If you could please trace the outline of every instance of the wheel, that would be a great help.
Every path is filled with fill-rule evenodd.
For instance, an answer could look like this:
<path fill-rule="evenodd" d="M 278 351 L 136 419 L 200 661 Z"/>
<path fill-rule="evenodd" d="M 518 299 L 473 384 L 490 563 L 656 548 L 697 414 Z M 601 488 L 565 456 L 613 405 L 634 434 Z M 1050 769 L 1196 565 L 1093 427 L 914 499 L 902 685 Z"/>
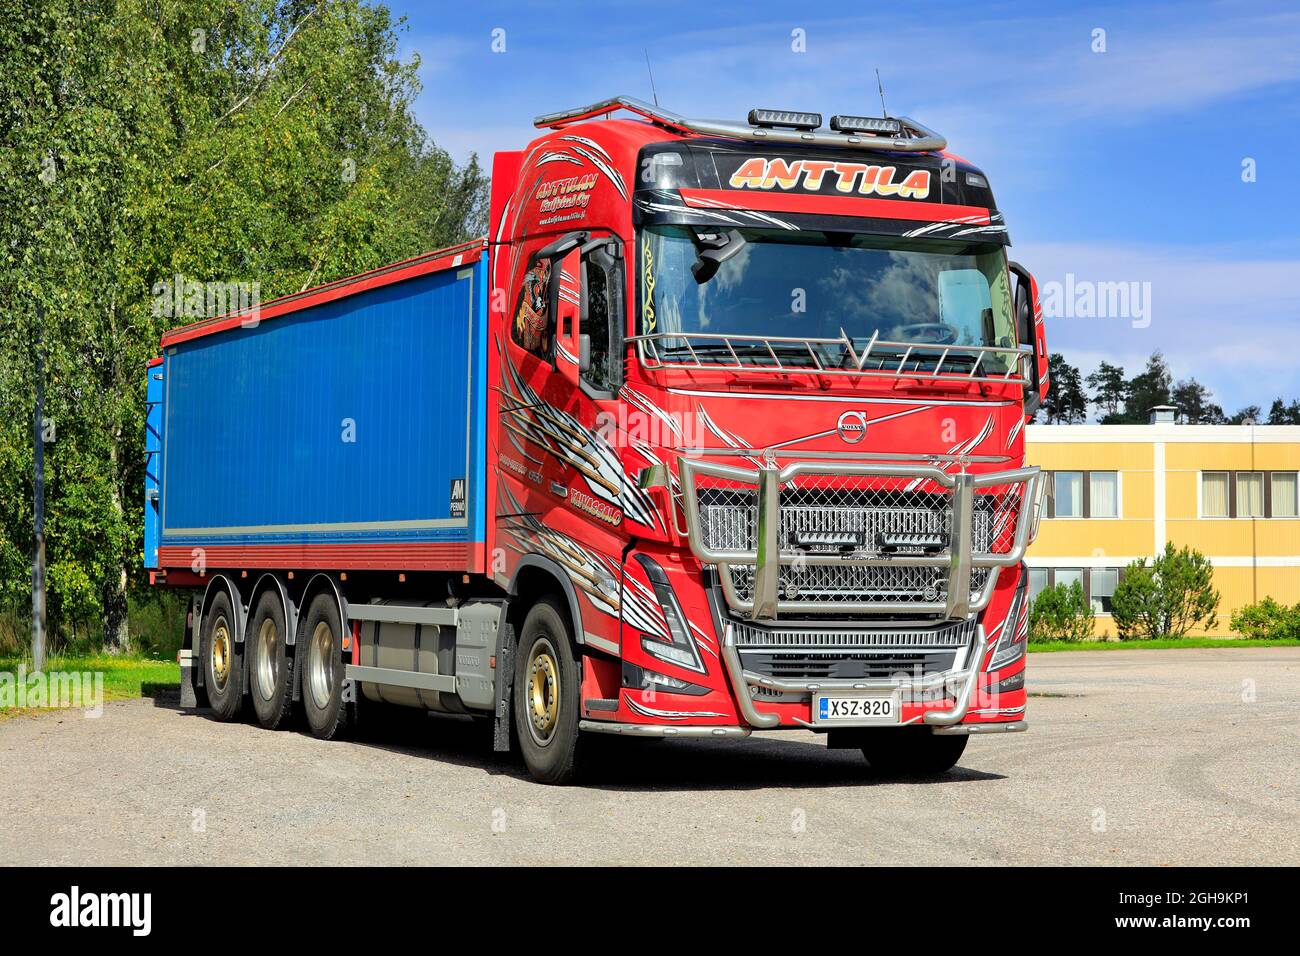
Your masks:
<path fill-rule="evenodd" d="M 547 597 L 529 611 L 523 626 L 517 654 L 513 692 L 516 734 L 524 761 L 531 775 L 541 783 L 564 784 L 574 780 L 578 770 L 581 740 L 579 731 L 580 675 L 573 642 L 564 615 L 557 602 Z"/>
<path fill-rule="evenodd" d="M 862 752 L 873 768 L 885 774 L 907 776 L 932 776 L 942 774 L 951 769 L 962 756 L 968 740 L 968 735 L 936 735 L 924 728 L 901 728 L 897 729 L 872 729 L 863 736 Z"/>
<path fill-rule="evenodd" d="M 321 739 L 333 739 L 352 726 L 355 716 L 355 704 L 343 702 L 344 665 L 342 654 L 342 626 L 337 605 L 331 595 L 322 592 L 312 600 L 300 626 L 296 641 L 297 654 L 303 657 L 301 672 L 303 709 L 311 733 Z"/>
<path fill-rule="evenodd" d="M 277 729 L 289 713 L 292 704 L 293 660 L 287 649 L 287 632 L 283 606 L 276 591 L 267 590 L 261 597 L 254 608 L 246 638 L 249 657 L 250 695 L 259 724 L 268 729 Z"/>
<path fill-rule="evenodd" d="M 229 596 L 223 591 L 215 596 L 203 620 L 202 639 L 202 652 L 205 670 L 205 687 L 211 709 L 218 720 L 229 721 L 239 717 L 243 699 L 244 671 L 242 654 L 238 651 L 235 639 L 236 619 Z"/>

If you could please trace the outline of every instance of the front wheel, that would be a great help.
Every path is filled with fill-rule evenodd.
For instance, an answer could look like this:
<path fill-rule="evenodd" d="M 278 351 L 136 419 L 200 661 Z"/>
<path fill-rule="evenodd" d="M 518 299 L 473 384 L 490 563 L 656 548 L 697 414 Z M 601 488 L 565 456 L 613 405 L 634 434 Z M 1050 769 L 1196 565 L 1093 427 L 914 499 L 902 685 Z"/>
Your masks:
<path fill-rule="evenodd" d="M 557 602 L 548 598 L 541 601 L 531 609 L 524 623 L 518 647 L 513 690 L 515 722 L 521 752 L 530 774 L 540 783 L 566 784 L 577 776 L 582 741 L 578 727 L 579 717 L 580 671 L 566 619 Z"/>
<path fill-rule="evenodd" d="M 864 734 L 861 750 L 873 769 L 888 775 L 909 776 L 935 776 L 945 773 L 954 766 L 963 754 L 968 739 L 968 735 L 936 735 L 924 728 L 870 729 Z"/>

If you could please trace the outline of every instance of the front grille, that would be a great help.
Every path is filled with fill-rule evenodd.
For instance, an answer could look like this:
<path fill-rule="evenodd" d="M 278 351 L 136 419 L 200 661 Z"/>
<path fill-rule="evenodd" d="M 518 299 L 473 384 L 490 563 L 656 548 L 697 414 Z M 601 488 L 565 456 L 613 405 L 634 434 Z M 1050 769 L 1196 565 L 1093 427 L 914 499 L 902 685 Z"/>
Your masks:
<path fill-rule="evenodd" d="M 841 654 L 798 654 L 790 655 L 753 653 L 741 655 L 746 670 L 774 678 L 790 680 L 846 679 L 888 679 L 894 677 L 913 679 L 952 670 L 957 651 L 927 653 L 897 653 L 881 655 L 848 652 Z"/>
<path fill-rule="evenodd" d="M 778 578 L 778 599 L 785 603 L 797 602 L 812 611 L 819 604 L 933 604 L 946 599 L 948 568 L 908 564 L 909 557 L 949 554 L 954 500 L 949 490 L 928 479 L 887 476 L 842 476 L 797 479 L 781 489 L 779 543 L 789 562 L 781 566 Z M 721 483 L 697 487 L 699 522 L 704 545 L 712 550 L 752 552 L 757 548 L 757 491 L 751 487 Z M 981 489 L 973 496 L 971 520 L 972 552 L 1003 555 L 1011 550 L 1024 485 L 1017 483 Z M 735 599 L 746 604 L 753 601 L 754 565 L 736 564 L 726 567 Z M 877 566 L 799 562 L 799 555 L 836 555 L 851 557 L 864 555 L 896 558 L 897 564 Z M 971 576 L 972 596 L 981 594 L 993 570 L 973 568 Z"/>
<path fill-rule="evenodd" d="M 876 550 L 883 536 L 938 536 L 945 550 L 951 534 L 952 496 L 945 491 L 816 487 L 792 487 L 782 490 L 780 540 L 783 550 L 803 550 L 809 553 L 834 552 L 834 545 L 800 544 L 819 535 L 842 533 L 857 536 L 868 550 Z M 752 488 L 702 487 L 697 490 L 704 545 L 715 550 L 753 551 L 757 545 L 757 494 Z M 1019 496 L 1008 490 L 995 489 L 975 496 L 972 512 L 972 551 L 997 553 L 1008 549 Z M 921 547 L 900 546 L 894 553 L 901 555 L 925 553 Z"/>
<path fill-rule="evenodd" d="M 783 680 L 873 679 L 884 680 L 897 677 L 913 680 L 953 670 L 958 664 L 958 655 L 972 644 L 977 625 L 973 620 L 931 628 L 844 629 L 832 628 L 762 626 L 739 621 L 728 622 L 745 671 Z"/>
<path fill-rule="evenodd" d="M 778 593 L 781 601 L 832 602 L 931 603 L 942 600 L 947 589 L 947 568 L 910 565 L 878 566 L 835 565 L 790 565 L 781 567 L 778 582 Z M 748 603 L 753 599 L 754 569 L 752 565 L 728 566 L 735 592 L 739 600 Z M 982 590 L 992 569 L 975 567 L 971 572 L 971 590 L 974 595 Z"/>
<path fill-rule="evenodd" d="M 888 651 L 904 648 L 944 649 L 965 647 L 970 644 L 978 625 L 973 619 L 934 627 L 847 628 L 808 626 L 771 626 L 736 620 L 726 622 L 731 629 L 737 649 L 766 649 L 841 648 Z"/>

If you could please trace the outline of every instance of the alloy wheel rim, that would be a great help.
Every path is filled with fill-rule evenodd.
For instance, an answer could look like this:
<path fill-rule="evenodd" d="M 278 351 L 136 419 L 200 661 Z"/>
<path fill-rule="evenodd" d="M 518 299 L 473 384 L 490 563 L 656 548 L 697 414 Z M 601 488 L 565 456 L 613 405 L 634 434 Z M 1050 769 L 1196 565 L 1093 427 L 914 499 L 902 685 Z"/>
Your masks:
<path fill-rule="evenodd" d="M 269 617 L 263 621 L 259 630 L 258 641 L 258 661 L 257 672 L 259 693 L 264 701 L 270 701 L 274 695 L 277 681 L 278 664 L 276 651 L 278 637 L 274 621 Z"/>
<path fill-rule="evenodd" d="M 211 667 L 213 678 L 219 690 L 224 689 L 229 679 L 230 663 L 230 649 L 231 643 L 228 625 L 226 618 L 222 616 L 216 620 L 213 630 L 210 652 Z"/>
<path fill-rule="evenodd" d="M 559 670 L 554 647 L 548 639 L 542 638 L 533 645 L 527 667 L 527 689 L 526 696 L 529 731 L 535 742 L 543 746 L 549 743 L 553 736 L 558 723 L 560 698 Z"/>
<path fill-rule="evenodd" d="M 313 633 L 310 648 L 308 674 L 308 685 L 315 705 L 322 710 L 328 706 L 333 693 L 335 677 L 333 662 L 334 637 L 327 623 L 321 622 L 316 627 Z"/>

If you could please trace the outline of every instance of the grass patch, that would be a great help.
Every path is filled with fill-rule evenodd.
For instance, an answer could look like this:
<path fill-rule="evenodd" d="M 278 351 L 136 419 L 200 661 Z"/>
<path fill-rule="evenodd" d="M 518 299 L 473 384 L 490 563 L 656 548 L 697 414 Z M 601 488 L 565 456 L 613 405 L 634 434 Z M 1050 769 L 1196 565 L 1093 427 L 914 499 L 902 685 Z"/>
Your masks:
<path fill-rule="evenodd" d="M 151 693 L 159 689 L 179 688 L 180 668 L 176 662 L 139 656 L 97 654 L 99 655 L 57 656 L 47 659 L 46 672 L 98 672 L 103 674 L 103 693 L 105 701 L 137 698 L 145 695 L 146 687 Z M 31 674 L 31 657 L 10 656 L 0 658 L 0 672 L 16 676 L 21 664 Z M 9 716 L 22 712 L 17 708 L 0 703 L 0 715 Z"/>
<path fill-rule="evenodd" d="M 1271 639 L 1255 640 L 1224 638 L 1189 637 L 1130 641 L 1050 642 L 1030 643 L 1027 648 L 1031 652 L 1134 650 L 1152 649 L 1293 647 L 1300 646 L 1300 640 L 1290 639 Z"/>

